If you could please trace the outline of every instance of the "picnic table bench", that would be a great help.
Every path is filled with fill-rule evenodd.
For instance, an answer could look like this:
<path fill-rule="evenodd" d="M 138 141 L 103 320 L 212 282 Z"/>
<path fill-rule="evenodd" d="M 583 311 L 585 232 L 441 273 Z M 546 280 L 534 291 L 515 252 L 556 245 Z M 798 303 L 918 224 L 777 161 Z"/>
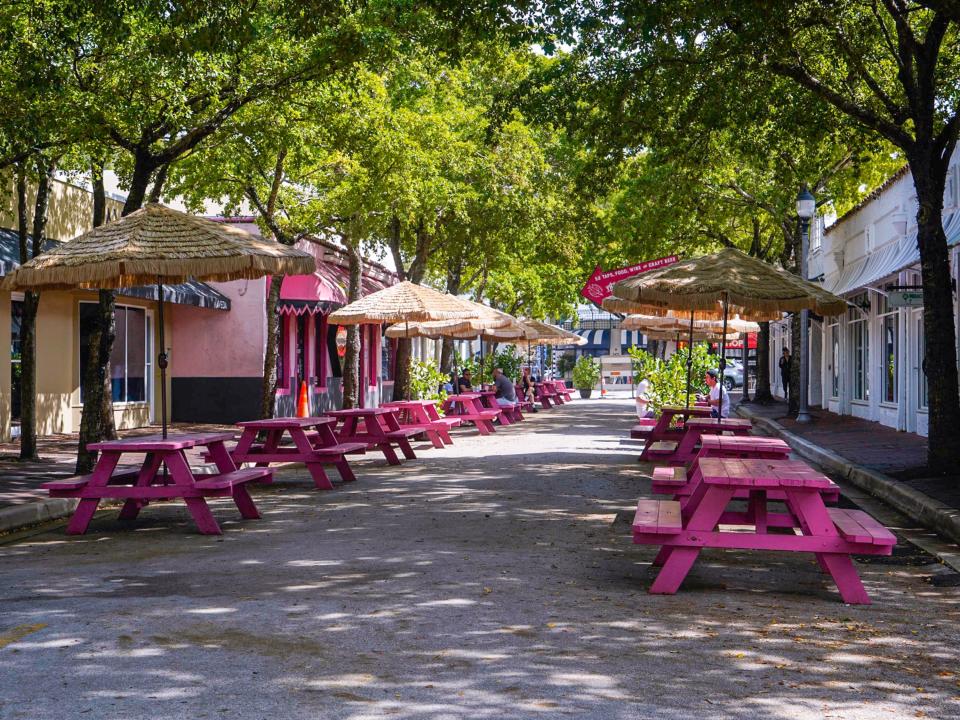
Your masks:
<path fill-rule="evenodd" d="M 388 407 L 375 408 L 358 408 L 328 411 L 326 414 L 344 423 L 335 433 L 339 443 L 361 443 L 368 451 L 376 448 L 381 451 L 389 464 L 397 466 L 401 462 L 394 449 L 395 445 L 407 459 L 417 459 L 409 439 L 423 432 L 417 427 L 401 427 L 393 409 Z M 361 420 L 364 428 L 360 429 Z"/>
<path fill-rule="evenodd" d="M 340 442 L 333 432 L 334 419 L 329 417 L 284 417 L 241 422 L 237 424 L 243 431 L 237 444 L 230 452 L 236 464 L 253 463 L 258 467 L 265 467 L 274 462 L 299 462 L 305 465 L 317 489 L 333 489 L 333 485 L 324 469 L 323 465 L 333 465 L 344 482 L 353 482 L 356 478 L 345 457 L 348 454 L 365 452 L 366 444 L 356 442 Z M 290 437 L 293 446 L 281 445 L 285 435 Z M 265 440 L 258 443 L 257 438 L 263 432 Z"/>
<path fill-rule="evenodd" d="M 460 418 L 450 417 L 440 417 L 435 402 L 431 400 L 402 400 L 383 403 L 383 406 L 394 410 L 398 421 L 402 428 L 416 427 L 420 429 L 436 448 L 441 448 L 453 442 L 449 431 L 453 427 L 459 426 L 461 422 Z"/>
<path fill-rule="evenodd" d="M 654 544 L 662 546 L 653 565 L 663 565 L 649 591 L 653 593 L 672 594 L 676 592 L 703 548 L 770 550 L 814 553 L 822 570 L 833 578 L 844 602 L 855 604 L 870 604 L 869 599 L 851 559 L 852 554 L 890 555 L 896 542 L 895 536 L 863 511 L 825 507 L 822 493 L 834 485 L 828 478 L 808 467 L 799 468 L 796 461 L 714 458 L 700 460 L 701 481 L 685 507 L 679 501 L 643 499 L 639 502 L 633 525 L 633 542 L 640 544 Z M 782 492 L 787 512 L 771 512 L 767 505 L 772 491 Z M 747 511 L 727 509 L 729 504 L 742 489 L 748 492 Z M 769 527 L 793 528 L 795 532 L 768 534 Z M 722 525 L 740 525 L 737 531 L 723 530 Z M 743 532 L 743 526 L 752 527 L 752 532 Z"/>
<path fill-rule="evenodd" d="M 734 435 L 748 435 L 753 426 L 750 420 L 739 418 L 717 418 L 701 416 L 689 418 L 685 421 L 682 431 L 676 436 L 677 440 L 664 440 L 649 444 L 644 449 L 645 457 L 641 453 L 641 459 L 648 459 L 673 464 L 685 464 L 693 460 L 697 451 L 697 445 L 703 435 L 711 434 L 730 433 Z"/>
<path fill-rule="evenodd" d="M 570 402 L 572 399 L 572 391 L 566 384 L 565 380 L 560 379 L 552 381 L 554 390 L 562 397 L 565 402 Z"/>
<path fill-rule="evenodd" d="M 517 402 L 520 412 L 525 410 L 532 411 L 535 409 L 535 403 L 527 399 L 521 384 L 517 383 L 515 386 L 515 393 L 517 398 Z"/>
<path fill-rule="evenodd" d="M 558 405 L 563 404 L 563 400 L 558 392 L 546 381 L 535 383 L 535 399 L 540 402 L 543 409 L 551 409 L 554 403 Z"/>
<path fill-rule="evenodd" d="M 646 423 L 642 421 L 631 430 L 631 437 L 638 439 L 645 439 L 646 443 L 638 461 L 648 461 L 656 451 L 660 451 L 669 446 L 661 446 L 653 447 L 654 443 L 664 442 L 679 438 L 683 432 L 683 427 L 674 427 L 674 418 L 679 418 L 685 423 L 687 419 L 695 417 L 710 417 L 710 408 L 695 406 L 668 406 L 662 406 L 660 415 L 653 424 Z"/>
<path fill-rule="evenodd" d="M 485 435 L 495 432 L 493 421 L 500 415 L 499 411 L 486 409 L 480 401 L 480 393 L 462 393 L 447 396 L 442 407 L 446 416 L 459 418 L 463 422 L 473 422 L 479 433 Z"/>
<path fill-rule="evenodd" d="M 499 413 L 498 418 L 499 422 L 504 426 L 512 424 L 523 420 L 524 418 L 520 410 L 519 404 L 515 401 L 511 404 L 507 405 L 503 405 L 498 402 L 495 390 L 482 390 L 477 392 L 480 397 L 480 402 L 483 407 L 489 410 L 494 410 Z"/>
<path fill-rule="evenodd" d="M 98 442 L 88 446 L 100 453 L 92 474 L 41 484 L 53 497 L 76 498 L 80 500 L 65 530 L 69 534 L 83 534 L 87 529 L 101 499 L 121 499 L 125 501 L 119 515 L 120 519 L 130 521 L 137 517 L 141 509 L 153 501 L 182 498 L 201 533 L 208 534 L 222 533 L 206 502 L 206 497 L 231 497 L 244 519 L 257 519 L 260 515 L 246 487 L 248 483 L 257 482 L 268 483 L 272 481 L 272 471 L 264 468 L 238 469 L 224 444 L 233 438 L 232 433 L 192 433 L 169 436 L 148 436 Z M 192 472 L 185 451 L 195 447 L 206 447 L 217 468 L 217 473 L 208 474 Z M 123 454 L 144 454 L 144 459 L 139 469 L 116 469 Z"/>

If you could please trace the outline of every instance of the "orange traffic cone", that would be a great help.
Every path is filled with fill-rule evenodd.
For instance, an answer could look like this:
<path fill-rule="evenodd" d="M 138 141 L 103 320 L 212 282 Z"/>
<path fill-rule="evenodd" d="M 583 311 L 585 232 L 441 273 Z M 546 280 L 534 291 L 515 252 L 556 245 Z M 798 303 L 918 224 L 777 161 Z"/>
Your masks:
<path fill-rule="evenodd" d="M 307 383 L 303 381 L 300 389 L 297 406 L 297 417 L 309 417 L 309 405 Z"/>

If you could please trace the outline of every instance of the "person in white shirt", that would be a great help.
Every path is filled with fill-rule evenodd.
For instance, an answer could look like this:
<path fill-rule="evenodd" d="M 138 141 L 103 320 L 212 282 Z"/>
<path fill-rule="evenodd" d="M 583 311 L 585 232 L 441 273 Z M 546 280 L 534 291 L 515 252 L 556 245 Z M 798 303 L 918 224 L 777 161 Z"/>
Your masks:
<path fill-rule="evenodd" d="M 710 369 L 706 371 L 704 379 L 709 389 L 708 399 L 711 407 L 711 417 L 719 417 L 729 417 L 730 406 L 729 393 L 723 392 L 721 402 L 721 386 L 718 380 L 718 371 Z"/>

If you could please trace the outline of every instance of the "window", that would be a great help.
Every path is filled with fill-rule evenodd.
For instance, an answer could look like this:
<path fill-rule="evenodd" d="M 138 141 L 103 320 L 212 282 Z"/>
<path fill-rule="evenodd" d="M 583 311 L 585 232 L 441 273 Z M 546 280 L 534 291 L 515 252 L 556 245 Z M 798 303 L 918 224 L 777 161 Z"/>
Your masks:
<path fill-rule="evenodd" d="M 898 400 L 897 371 L 899 358 L 898 353 L 898 311 L 888 306 L 887 297 L 880 297 L 878 313 L 881 320 L 882 374 L 882 402 L 895 404 Z"/>
<path fill-rule="evenodd" d="M 916 320 L 917 326 L 917 355 L 919 368 L 918 379 L 918 407 L 923 408 L 928 408 L 928 386 L 926 370 L 924 320 L 921 312 Z"/>
<path fill-rule="evenodd" d="M 320 387 L 325 387 L 327 383 L 328 365 L 328 353 L 326 345 L 327 325 L 326 315 L 318 313 L 314 317 L 314 350 L 315 372 L 317 383 Z"/>
<path fill-rule="evenodd" d="M 381 380 L 392 380 L 393 366 L 393 362 L 394 342 L 389 338 L 382 336 L 380 345 L 381 351 L 381 360 L 380 364 Z M 457 343 L 455 341 L 454 346 L 456 352 Z M 384 326 L 383 331 L 387 328 Z"/>
<path fill-rule="evenodd" d="M 869 297 L 864 293 L 851 300 L 856 307 L 850 307 L 848 321 L 852 359 L 853 380 L 852 395 L 853 400 L 869 401 L 869 329 L 867 312 L 869 308 Z"/>
<path fill-rule="evenodd" d="M 840 327 L 838 323 L 833 323 L 830 327 L 831 357 L 831 398 L 839 398 L 840 392 Z"/>
<path fill-rule="evenodd" d="M 115 310 L 116 335 L 110 359 L 110 379 L 112 400 L 117 403 L 130 402 L 146 402 L 148 394 L 148 371 L 151 366 L 149 359 L 151 350 L 149 345 L 150 331 L 147 314 L 145 309 L 118 305 Z M 86 373 L 90 332 L 96 320 L 97 304 L 84 302 L 79 305 L 79 327 L 80 343 L 79 352 L 81 403 L 83 400 L 83 379 Z"/>
<path fill-rule="evenodd" d="M 944 197 L 944 209 L 955 208 L 960 202 L 958 183 L 958 175 L 960 175 L 960 164 L 952 166 L 947 174 Z"/>
<path fill-rule="evenodd" d="M 280 314 L 277 321 L 278 323 L 276 353 L 276 375 L 278 388 L 289 388 L 288 365 L 288 340 L 289 336 L 288 327 L 289 316 L 285 314 Z"/>
<path fill-rule="evenodd" d="M 810 232 L 810 248 L 811 252 L 815 253 L 820 251 L 822 247 L 823 223 L 823 219 L 822 216 L 816 216 L 812 222 Z"/>

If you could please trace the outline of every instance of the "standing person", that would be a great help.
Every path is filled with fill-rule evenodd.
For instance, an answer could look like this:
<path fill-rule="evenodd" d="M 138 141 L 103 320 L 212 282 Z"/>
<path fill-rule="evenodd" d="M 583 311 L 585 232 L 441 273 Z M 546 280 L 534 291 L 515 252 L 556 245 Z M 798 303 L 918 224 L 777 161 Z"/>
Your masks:
<path fill-rule="evenodd" d="M 525 399 L 531 403 L 535 403 L 535 382 L 529 367 L 524 367 L 523 369 L 521 381 L 521 388 Z M 531 408 L 533 412 L 537 412 L 535 405 Z"/>
<path fill-rule="evenodd" d="M 790 375 L 792 360 L 788 347 L 784 347 L 778 364 L 783 388 L 785 400 L 789 401 L 790 379 Z"/>
<path fill-rule="evenodd" d="M 723 392 L 721 406 L 721 387 L 718 381 L 718 370 L 706 370 L 704 379 L 709 389 L 708 399 L 711 407 L 711 417 L 717 418 L 718 416 L 725 418 L 729 417 L 730 406 L 729 393 Z"/>
<path fill-rule="evenodd" d="M 516 395 L 514 383 L 505 376 L 501 368 L 495 368 L 493 374 L 496 402 L 502 406 L 513 406 L 516 402 Z"/>

